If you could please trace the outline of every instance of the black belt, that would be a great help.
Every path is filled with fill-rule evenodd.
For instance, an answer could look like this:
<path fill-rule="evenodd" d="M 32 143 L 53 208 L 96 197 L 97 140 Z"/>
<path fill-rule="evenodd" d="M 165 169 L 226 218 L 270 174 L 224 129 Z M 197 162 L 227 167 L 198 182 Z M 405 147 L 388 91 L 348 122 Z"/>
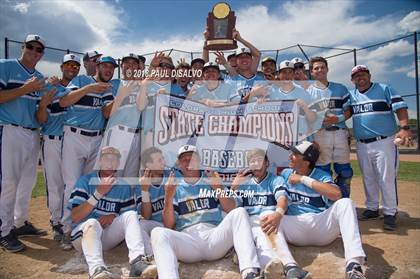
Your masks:
<path fill-rule="evenodd" d="M 386 137 L 388 136 L 378 136 L 378 137 L 366 139 L 360 139 L 359 142 L 365 143 L 365 144 L 377 141 L 384 139 L 388 138 Z"/>
<path fill-rule="evenodd" d="M 70 130 L 75 133 L 79 130 L 81 135 L 92 137 L 101 135 L 102 133 L 102 131 L 87 131 L 73 127 L 70 127 Z"/>
<path fill-rule="evenodd" d="M 118 128 L 123 131 L 127 131 L 131 133 L 138 133 L 140 132 L 140 128 L 133 128 L 127 127 L 120 125 L 118 125 Z"/>
<path fill-rule="evenodd" d="M 325 128 L 326 131 L 336 131 L 341 129 L 345 129 L 346 128 L 341 128 L 336 126 L 333 126 Z"/>
<path fill-rule="evenodd" d="M 25 127 L 15 124 L 12 123 L 11 125 L 17 127 L 19 127 L 33 131 L 35 131 L 39 128 L 31 128 Z"/>
<path fill-rule="evenodd" d="M 51 140 L 62 140 L 62 136 L 60 136 L 48 135 L 48 138 Z"/>

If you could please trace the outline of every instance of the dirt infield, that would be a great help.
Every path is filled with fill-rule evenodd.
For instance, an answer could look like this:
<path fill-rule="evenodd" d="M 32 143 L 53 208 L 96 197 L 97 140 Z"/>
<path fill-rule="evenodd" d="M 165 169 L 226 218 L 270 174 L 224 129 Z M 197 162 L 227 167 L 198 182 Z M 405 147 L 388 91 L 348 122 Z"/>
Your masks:
<path fill-rule="evenodd" d="M 364 250 L 368 254 L 367 273 L 367 278 L 420 278 L 420 182 L 400 182 L 399 187 L 400 209 L 397 232 L 384 232 L 382 228 L 382 220 L 369 221 L 360 223 Z M 22 241 L 29 247 L 26 251 L 16 254 L 11 254 L 0 251 L 0 278 L 87 278 L 86 267 L 74 251 L 64 253 L 50 235 L 42 238 L 26 238 Z M 314 278 L 344 278 L 344 254 L 341 239 L 338 239 L 326 247 L 291 247 L 293 254 L 300 265 L 311 272 Z M 230 258 L 215 262 L 181 266 L 181 277 L 190 279 L 203 278 L 235 278 L 239 279 L 238 268 L 232 264 Z M 105 260 L 114 272 L 125 273 L 127 265 L 127 250 L 124 244 L 105 253 Z M 32 199 L 30 221 L 43 228 L 49 228 L 45 197 Z M 355 201 L 360 211 L 363 206 L 363 192 L 360 178 L 355 178 L 353 184 L 352 197 Z"/>

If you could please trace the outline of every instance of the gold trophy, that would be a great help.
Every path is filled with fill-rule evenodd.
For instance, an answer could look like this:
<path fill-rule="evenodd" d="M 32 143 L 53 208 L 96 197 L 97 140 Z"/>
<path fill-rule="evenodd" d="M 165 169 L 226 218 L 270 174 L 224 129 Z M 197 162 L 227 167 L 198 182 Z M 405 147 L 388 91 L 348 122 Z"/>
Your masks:
<path fill-rule="evenodd" d="M 208 38 L 205 42 L 205 49 L 210 50 L 228 50 L 237 48 L 237 42 L 234 40 L 232 38 L 233 29 L 235 28 L 236 18 L 233 11 L 231 11 L 230 7 L 227 3 L 221 2 L 216 4 L 213 8 L 212 12 L 209 13 L 207 19 L 207 27 L 209 34 Z"/>

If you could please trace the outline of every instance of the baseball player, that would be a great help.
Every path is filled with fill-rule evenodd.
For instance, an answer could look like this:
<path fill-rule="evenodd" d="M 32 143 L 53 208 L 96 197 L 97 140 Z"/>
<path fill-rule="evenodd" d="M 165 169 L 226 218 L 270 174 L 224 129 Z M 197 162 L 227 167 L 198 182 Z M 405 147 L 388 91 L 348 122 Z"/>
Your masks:
<path fill-rule="evenodd" d="M 141 195 L 142 199 L 141 208 L 141 212 L 140 212 L 144 219 L 140 220 L 141 227 L 144 233 L 143 237 L 146 255 L 153 255 L 150 237 L 152 230 L 156 227 L 163 227 L 162 213 L 164 206 L 165 189 L 164 188 L 170 171 L 166 170 L 166 161 L 161 150 L 155 147 L 150 147 L 143 152 L 141 158 L 142 165 L 144 168 L 144 172 L 142 176 L 139 180 L 139 183 L 141 187 Z"/>
<path fill-rule="evenodd" d="M 114 100 L 113 106 L 105 134 L 103 145 L 116 147 L 122 155 L 119 168 L 122 177 L 138 177 L 140 165 L 139 157 L 140 155 L 140 140 L 141 112 L 144 108 L 146 100 L 145 95 L 140 96 L 140 83 L 137 79 L 136 72 L 138 69 L 140 60 L 137 55 L 132 53 L 125 55 L 122 59 L 122 71 L 123 77 L 117 95 Z"/>
<path fill-rule="evenodd" d="M 9 252 L 17 252 L 22 250 L 26 247 L 18 240 L 17 236 L 34 235 L 45 235 L 46 231 L 38 229 L 28 222 L 28 211 L 32 190 L 36 180 L 36 170 L 39 153 L 39 124 L 36 120 L 35 115 L 37 103 L 40 98 L 40 91 L 44 88 L 46 79 L 35 68 L 42 57 L 45 49 L 45 41 L 38 35 L 31 34 L 27 36 L 22 47 L 22 53 L 20 59 L 0 59 L 0 116 L 1 170 L 0 219 L 1 228 L 0 247 Z M 17 229 L 12 229 L 14 224 Z M 47 94 L 54 94 L 53 91 Z"/>
<path fill-rule="evenodd" d="M 203 69 L 204 84 L 196 88 L 189 98 L 192 100 L 198 101 L 212 107 L 223 106 L 232 103 L 239 103 L 240 97 L 237 93 L 235 87 L 229 82 L 224 82 L 220 80 L 220 70 L 219 66 L 215 63 L 211 62 L 207 62 Z"/>
<path fill-rule="evenodd" d="M 263 220 L 263 231 L 268 234 L 277 232 L 276 238 L 279 251 L 284 253 L 288 250 L 287 246 L 283 247 L 283 238 L 289 243 L 298 246 L 323 246 L 329 244 L 341 235 L 343 241 L 346 264 L 346 278 L 353 279 L 364 279 L 362 267 L 366 255 L 363 250 L 356 215 L 354 204 L 349 198 L 342 198 L 341 190 L 335 185 L 331 176 L 327 172 L 315 167 L 320 152 L 312 143 L 305 141 L 300 144 L 291 148 L 292 152 L 290 156 L 290 168 L 283 170 L 281 174 L 285 183 L 281 186 L 275 189 L 275 197 L 277 201 L 276 211 Z"/>
<path fill-rule="evenodd" d="M 200 194 L 201 191 L 210 191 L 223 190 L 220 177 L 214 171 L 206 171 L 206 175 L 200 169 L 200 160 L 195 146 L 186 145 L 179 148 L 177 165 L 182 174 L 178 182 L 175 181 L 174 174 L 171 173 L 165 186 L 165 194 L 163 214 L 163 222 L 166 228 L 156 227 L 151 234 L 154 255 L 158 271 L 159 278 L 179 278 L 177 260 L 189 263 L 205 260 L 215 260 L 223 257 L 233 245 L 238 254 L 240 271 L 243 279 L 258 278 L 259 265 L 246 210 L 242 208 L 235 208 L 235 200 L 224 196 L 212 197 Z M 222 221 L 222 210 L 227 213 Z"/>
<path fill-rule="evenodd" d="M 268 56 L 264 58 L 261 63 L 263 75 L 266 80 L 275 80 L 276 74 L 276 60 L 273 58 L 269 56 Z"/>
<path fill-rule="evenodd" d="M 57 241 L 61 241 L 63 236 L 62 226 L 61 221 L 63 209 L 64 182 L 62 175 L 62 157 L 61 155 L 62 147 L 63 127 L 66 115 L 66 109 L 59 106 L 59 98 L 63 96 L 67 93 L 66 87 L 74 77 L 78 75 L 80 68 L 80 58 L 74 54 L 66 54 L 63 58 L 62 63 L 60 67 L 63 74 L 61 79 L 56 78 L 56 85 L 57 93 L 50 97 L 47 93 L 42 97 L 37 110 L 36 115 L 37 120 L 42 126 L 41 132 L 42 136 L 41 154 L 44 170 L 45 183 L 47 190 L 47 203 L 50 214 L 50 222 L 53 232 L 53 238 Z"/>
<path fill-rule="evenodd" d="M 95 76 L 96 74 L 96 69 L 97 63 L 100 58 L 103 55 L 96 51 L 88 51 L 83 57 L 83 63 L 86 71 L 86 75 L 89 76 Z"/>
<path fill-rule="evenodd" d="M 306 89 L 309 87 L 310 83 L 309 83 L 305 68 L 305 64 L 303 60 L 297 56 L 290 61 L 294 64 L 294 80 L 301 86 L 305 89 Z"/>
<path fill-rule="evenodd" d="M 384 230 L 395 230 L 398 200 L 396 178 L 398 166 L 398 149 L 393 141 L 408 145 L 412 145 L 412 135 L 408 125 L 408 118 L 407 105 L 398 93 L 388 85 L 371 81 L 371 73 L 366 65 L 357 65 L 352 69 L 351 78 L 356 87 L 350 94 L 349 102 L 345 104 L 347 118 L 352 114 L 354 136 L 357 141 L 357 153 L 359 165 L 363 175 L 363 181 L 366 197 L 366 209 L 360 217 L 361 220 L 375 219 L 379 217 L 379 194 L 381 191 L 384 219 Z M 395 120 L 394 111 L 397 115 L 400 127 L 399 131 Z"/>
<path fill-rule="evenodd" d="M 349 93 L 347 89 L 344 85 L 333 82 L 329 82 L 327 78 L 328 68 L 328 62 L 322 57 L 312 57 L 309 63 L 310 71 L 316 82 L 310 85 L 307 90 L 317 101 L 311 104 L 310 108 L 322 113 L 319 118 L 323 121 L 321 129 L 314 134 L 314 140 L 319 144 L 321 152 L 317 166 L 323 170 L 331 173 L 331 164 L 332 162 L 336 175 L 335 181 L 342 191 L 344 197 L 350 197 L 350 185 L 353 172 L 350 162 L 350 149 L 348 141 L 349 134 L 346 126 L 343 105 L 349 99 Z"/>
<path fill-rule="evenodd" d="M 271 240 L 275 236 L 275 243 L 271 245 L 270 239 L 264 231 L 272 218 L 276 216 L 276 200 L 274 194 L 276 189 L 284 185 L 284 179 L 280 176 L 276 176 L 268 172 L 269 162 L 265 151 L 261 149 L 253 149 L 247 152 L 247 156 L 249 168 L 248 170 L 243 170 L 239 172 L 232 183 L 232 189 L 252 192 L 253 196 L 249 197 L 241 196 L 237 199 L 240 206 L 244 207 L 248 212 L 252 229 L 254 240 L 256 244 L 259 261 L 262 267 L 266 267 L 265 270 L 270 270 L 269 266 L 274 263 L 275 258 L 280 258 L 284 267 L 284 273 L 287 278 L 306 278 L 310 276 L 308 272 L 298 267 L 296 262 L 288 249 L 280 250 L 279 247 L 287 247 L 287 243 L 280 233 L 278 236 L 272 232 Z M 251 176 L 247 175 L 250 170 Z"/>
<path fill-rule="evenodd" d="M 63 179 L 65 184 L 64 203 L 67 203 L 74 186 L 78 178 L 83 174 L 89 173 L 94 167 L 101 142 L 103 130 L 105 127 L 105 121 L 109 116 L 112 106 L 112 101 L 118 89 L 119 85 L 117 80 L 111 80 L 114 70 L 117 65 L 114 59 L 108 55 L 100 58 L 97 68 L 97 72 L 95 76 L 79 75 L 71 81 L 67 88 L 71 90 L 67 95 L 61 98 L 59 103 L 61 107 L 69 107 L 64 125 L 64 134 L 62 156 L 62 165 Z M 71 224 L 70 211 L 64 207 L 62 222 L 64 235 L 62 244 L 63 250 L 71 250 L 71 245 L 70 240 Z"/>
<path fill-rule="evenodd" d="M 72 235 L 71 239 L 75 249 L 82 252 L 88 265 L 90 278 L 113 278 L 111 273 L 107 269 L 103 259 L 102 252 L 113 248 L 125 239 L 129 253 L 130 270 L 129 278 L 137 278 L 143 274 L 156 272 L 144 257 L 144 247 L 137 211 L 137 205 L 140 199 L 135 194 L 135 190 L 122 179 L 116 176 L 116 170 L 119 164 L 120 152 L 112 147 L 105 147 L 101 149 L 99 160 L 99 170 L 80 177 L 76 184 L 71 196 L 68 207 L 71 211 L 72 225 Z"/>

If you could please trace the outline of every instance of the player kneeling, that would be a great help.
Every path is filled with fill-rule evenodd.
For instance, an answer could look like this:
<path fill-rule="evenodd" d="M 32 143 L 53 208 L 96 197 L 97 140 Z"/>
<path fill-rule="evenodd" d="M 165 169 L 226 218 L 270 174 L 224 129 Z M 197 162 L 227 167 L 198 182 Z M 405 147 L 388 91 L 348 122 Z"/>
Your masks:
<path fill-rule="evenodd" d="M 299 278 L 309 278 L 310 273 L 300 268 L 287 248 L 287 244 L 282 233 L 272 227 L 273 222 L 280 221 L 280 216 L 276 209 L 276 200 L 274 195 L 284 184 L 284 180 L 281 176 L 277 176 L 268 172 L 269 162 L 265 151 L 261 149 L 254 149 L 247 152 L 247 160 L 250 168 L 239 172 L 232 184 L 232 189 L 244 193 L 252 193 L 252 195 L 245 195 L 237 197 L 238 203 L 246 209 L 249 215 L 253 235 L 256 245 L 259 262 L 264 269 L 264 275 L 267 276 L 275 268 L 281 268 L 276 273 L 282 272 L 281 267 L 276 264 L 279 259 L 284 267 L 283 272 L 286 279 Z"/>
<path fill-rule="evenodd" d="M 210 261 L 220 259 L 234 246 L 239 258 L 239 265 L 242 277 L 247 279 L 259 278 L 259 265 L 246 210 L 242 208 L 235 208 L 235 201 L 231 198 L 219 196 L 215 197 L 204 194 L 222 189 L 221 180 L 217 173 L 210 171 L 204 172 L 200 170 L 200 159 L 195 146 L 185 145 L 179 149 L 177 165 L 183 175 L 177 183 L 173 173 L 171 173 L 165 186 L 165 197 L 163 215 L 163 222 L 166 228 L 154 228 L 151 235 L 153 251 L 158 271 L 159 278 L 179 278 L 178 267 L 178 260 L 188 263 L 198 262 L 203 260 Z M 228 213 L 222 220 L 222 210 Z M 176 227 L 176 231 L 171 229 Z"/>
<path fill-rule="evenodd" d="M 341 198 L 340 189 L 334 184 L 331 176 L 327 173 L 314 167 L 319 155 L 319 151 L 312 143 L 304 141 L 300 144 L 291 148 L 292 152 L 290 156 L 290 167 L 282 171 L 281 175 L 285 181 L 283 185 L 276 190 L 275 195 L 277 202 L 276 215 L 271 216 L 263 230 L 269 234 L 278 229 L 278 235 L 285 238 L 287 242 L 299 246 L 323 246 L 329 244 L 341 235 L 343 241 L 346 263 L 346 276 L 350 279 L 360 279 L 365 278 L 361 267 L 366 256 L 363 250 L 357 220 L 355 208 L 350 198 Z M 287 251 L 289 247 L 278 247 L 283 251 Z"/>
<path fill-rule="evenodd" d="M 129 278 L 136 278 L 155 272 L 144 256 L 144 246 L 138 216 L 136 211 L 137 199 L 128 183 L 121 179 L 116 177 L 116 172 L 119 164 L 120 154 L 118 150 L 112 147 L 105 147 L 101 150 L 99 162 L 100 170 L 83 176 L 78 180 L 72 193 L 69 204 L 72 216 L 72 243 L 76 250 L 83 252 L 88 265 L 90 278 L 110 278 L 114 276 L 106 269 L 102 254 L 103 250 L 108 250 L 116 246 L 125 239 L 129 251 L 130 269 Z M 151 274 L 149 276 L 155 277 Z"/>

